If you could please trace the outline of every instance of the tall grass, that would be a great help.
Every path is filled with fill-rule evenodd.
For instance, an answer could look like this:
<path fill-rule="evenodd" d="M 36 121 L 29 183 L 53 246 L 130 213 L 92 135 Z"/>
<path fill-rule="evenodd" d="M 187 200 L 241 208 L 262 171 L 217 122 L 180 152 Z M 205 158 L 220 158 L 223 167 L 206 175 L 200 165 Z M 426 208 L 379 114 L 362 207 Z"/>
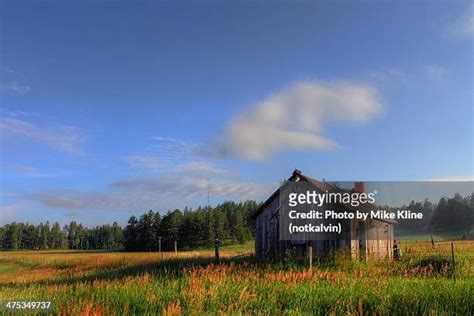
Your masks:
<path fill-rule="evenodd" d="M 223 250 L 221 263 L 216 263 L 212 258 L 212 251 L 174 254 L 166 254 L 164 260 L 157 253 L 60 253 L 0 253 L 0 266 L 9 266 L 0 277 L 0 301 L 13 300 L 45 300 L 53 302 L 53 314 L 71 315 L 80 314 L 116 315 L 133 314 L 151 315 L 162 314 L 172 315 L 187 314 L 314 314 L 318 315 L 335 314 L 364 315 L 368 314 L 391 315 L 407 314 L 434 315 L 472 315 L 474 311 L 474 283 L 471 256 L 474 252 L 474 243 L 469 243 L 458 255 L 456 281 L 449 274 L 449 261 L 432 257 L 431 249 L 410 254 L 398 261 L 373 261 L 364 262 L 342 259 L 334 263 L 320 262 L 310 270 L 304 265 L 292 263 L 282 264 L 260 264 L 248 257 L 233 258 L 242 251 Z"/>

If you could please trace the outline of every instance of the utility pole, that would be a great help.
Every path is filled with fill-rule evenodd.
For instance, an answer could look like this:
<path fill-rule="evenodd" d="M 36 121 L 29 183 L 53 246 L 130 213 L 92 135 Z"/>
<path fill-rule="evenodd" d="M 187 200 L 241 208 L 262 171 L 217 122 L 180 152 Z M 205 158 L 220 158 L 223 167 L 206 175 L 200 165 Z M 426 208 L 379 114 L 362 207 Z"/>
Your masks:
<path fill-rule="evenodd" d="M 207 179 L 207 205 L 210 210 L 210 182 L 208 177 Z"/>

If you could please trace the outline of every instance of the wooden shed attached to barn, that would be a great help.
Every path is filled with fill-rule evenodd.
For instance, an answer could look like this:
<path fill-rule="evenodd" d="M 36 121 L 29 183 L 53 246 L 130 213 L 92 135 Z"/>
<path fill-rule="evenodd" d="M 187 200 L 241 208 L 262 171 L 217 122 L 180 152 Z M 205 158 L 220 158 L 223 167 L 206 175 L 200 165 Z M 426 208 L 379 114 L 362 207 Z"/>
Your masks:
<path fill-rule="evenodd" d="M 281 216 L 280 211 L 280 191 L 282 187 L 279 187 L 256 211 L 252 216 L 256 223 L 255 236 L 255 252 L 258 259 L 265 260 L 282 260 L 290 253 L 302 256 L 306 255 L 311 245 L 314 256 L 325 256 L 338 250 L 344 250 L 350 252 L 353 258 L 392 258 L 394 242 L 394 221 L 388 221 L 371 219 L 366 221 L 355 219 L 349 220 L 345 228 L 349 230 L 348 238 L 336 238 L 328 240 L 281 240 L 279 232 Z M 363 192 L 366 185 L 362 182 L 354 182 L 354 188 L 349 190 L 341 188 L 336 185 L 323 181 L 319 181 L 303 174 L 300 170 L 295 170 L 287 181 L 295 182 L 306 181 L 314 191 L 321 193 L 328 192 Z M 336 211 L 345 211 L 354 212 L 354 208 L 342 203 L 335 208 Z M 367 205 L 363 207 L 375 209 L 375 205 Z"/>

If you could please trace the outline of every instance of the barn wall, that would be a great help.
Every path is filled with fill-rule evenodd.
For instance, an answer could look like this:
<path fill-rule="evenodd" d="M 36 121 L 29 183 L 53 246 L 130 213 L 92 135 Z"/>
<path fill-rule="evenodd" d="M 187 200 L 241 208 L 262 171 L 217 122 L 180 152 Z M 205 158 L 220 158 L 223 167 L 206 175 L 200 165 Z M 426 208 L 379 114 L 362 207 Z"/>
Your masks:
<path fill-rule="evenodd" d="M 352 228 L 352 239 L 351 246 L 352 256 L 355 258 L 387 258 L 391 259 L 393 256 L 394 230 L 393 224 L 376 220 L 370 220 L 368 221 L 353 221 Z"/>
<path fill-rule="evenodd" d="M 368 227 L 367 232 L 367 246 L 366 253 L 369 258 L 392 258 L 393 252 L 393 225 L 385 222 L 373 220 L 370 220 L 366 223 Z"/>
<path fill-rule="evenodd" d="M 277 195 L 265 208 L 262 212 L 256 219 L 256 240 L 255 249 L 257 258 L 264 260 L 279 260 L 284 258 L 285 254 L 288 249 L 296 250 L 298 254 L 304 255 L 308 246 L 312 246 L 314 255 L 317 256 L 323 256 L 334 250 L 343 249 L 350 249 L 353 258 L 393 258 L 393 247 L 394 233 L 393 224 L 375 220 L 369 221 L 363 221 L 355 220 L 348 222 L 344 229 L 350 229 L 351 233 L 351 237 L 349 241 L 339 240 L 330 240 L 308 241 L 302 243 L 285 241 L 279 241 L 279 196 Z"/>
<path fill-rule="evenodd" d="M 261 259 L 274 259 L 278 257 L 280 253 L 279 230 L 279 221 L 278 211 L 279 209 L 279 198 L 277 195 L 265 208 L 256 220 L 257 225 L 256 230 L 256 256 Z"/>

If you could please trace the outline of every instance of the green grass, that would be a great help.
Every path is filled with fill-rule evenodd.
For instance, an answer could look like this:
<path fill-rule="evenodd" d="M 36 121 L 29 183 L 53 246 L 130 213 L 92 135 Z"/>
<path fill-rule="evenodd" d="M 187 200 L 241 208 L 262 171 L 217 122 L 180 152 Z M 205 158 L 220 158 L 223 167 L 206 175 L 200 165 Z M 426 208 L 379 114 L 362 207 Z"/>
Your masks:
<path fill-rule="evenodd" d="M 472 259 L 474 252 L 474 243 L 457 243 L 456 280 L 451 277 L 449 262 L 442 253 L 450 245 L 441 245 L 435 251 L 429 247 L 407 255 L 398 261 L 366 261 L 341 260 L 331 263 L 324 262 L 318 263 L 310 270 L 303 264 L 258 264 L 250 257 L 238 256 L 253 249 L 253 242 L 244 245 L 222 246 L 222 261 L 218 265 L 212 257 L 212 249 L 175 255 L 167 253 L 163 261 L 158 253 L 65 253 L 53 252 L 40 254 L 20 252 L 0 253 L 0 301 L 15 299 L 52 301 L 54 305 L 53 314 L 59 313 L 76 315 L 82 313 L 112 315 L 137 314 L 146 315 L 169 314 L 259 314 L 364 315 L 369 314 L 392 315 L 472 315 L 474 310 L 474 283 Z M 432 255 L 437 251 L 443 255 Z"/>
<path fill-rule="evenodd" d="M 222 251 L 232 251 L 238 254 L 244 254 L 253 252 L 255 248 L 255 244 L 253 240 L 249 241 L 248 241 L 243 244 L 223 245 L 221 248 Z"/>
<path fill-rule="evenodd" d="M 0 274 L 8 274 L 16 271 L 18 267 L 16 264 L 10 263 L 4 263 L 0 262 Z"/>

